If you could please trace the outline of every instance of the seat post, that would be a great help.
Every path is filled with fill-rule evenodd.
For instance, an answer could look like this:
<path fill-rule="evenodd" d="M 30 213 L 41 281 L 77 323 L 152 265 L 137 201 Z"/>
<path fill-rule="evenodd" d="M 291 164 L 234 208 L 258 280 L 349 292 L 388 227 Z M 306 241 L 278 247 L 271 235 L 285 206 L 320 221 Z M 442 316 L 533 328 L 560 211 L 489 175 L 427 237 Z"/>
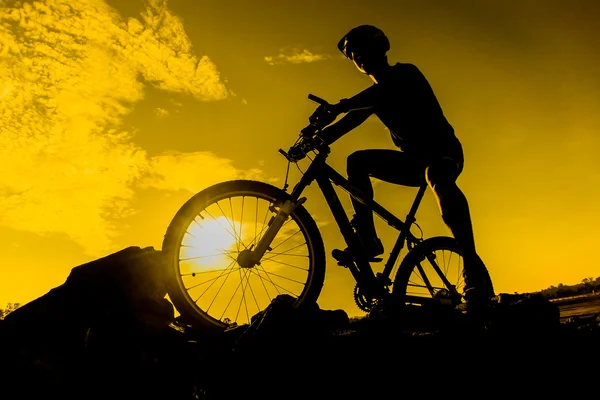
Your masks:
<path fill-rule="evenodd" d="M 406 217 L 405 223 L 409 226 L 415 221 L 415 216 L 418 208 L 426 190 L 428 186 L 428 183 L 424 183 L 420 186 L 414 201 L 409 212 Z"/>
<path fill-rule="evenodd" d="M 406 229 L 401 231 L 396 242 L 384 267 L 383 272 L 377 274 L 377 278 L 384 277 L 388 280 L 400 252 L 403 247 L 405 238 L 410 237 L 410 227 L 415 221 L 415 215 L 422 199 L 427 188 L 427 183 L 423 183 L 419 188 L 417 194 L 409 212 L 406 217 L 404 222 Z"/>

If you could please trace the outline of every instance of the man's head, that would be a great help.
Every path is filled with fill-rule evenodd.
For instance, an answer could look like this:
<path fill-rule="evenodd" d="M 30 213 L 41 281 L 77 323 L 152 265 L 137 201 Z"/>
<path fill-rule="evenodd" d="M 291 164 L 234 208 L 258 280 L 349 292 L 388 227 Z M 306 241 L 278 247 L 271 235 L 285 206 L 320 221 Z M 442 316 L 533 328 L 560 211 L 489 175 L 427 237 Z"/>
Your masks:
<path fill-rule="evenodd" d="M 387 65 L 387 58 L 386 54 L 390 47 L 390 42 L 384 33 L 377 27 L 370 25 L 362 25 L 354 28 L 347 33 L 338 43 L 338 48 L 348 59 L 352 60 L 360 71 L 364 73 L 369 74 L 379 67 Z"/>

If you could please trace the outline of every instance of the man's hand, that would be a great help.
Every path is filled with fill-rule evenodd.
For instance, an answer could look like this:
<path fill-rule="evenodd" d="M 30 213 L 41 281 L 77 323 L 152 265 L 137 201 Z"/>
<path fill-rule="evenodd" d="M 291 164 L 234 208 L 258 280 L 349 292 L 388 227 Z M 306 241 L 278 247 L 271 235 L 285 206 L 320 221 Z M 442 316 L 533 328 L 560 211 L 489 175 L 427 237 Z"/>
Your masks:
<path fill-rule="evenodd" d="M 335 108 L 331 106 L 327 106 L 321 105 L 317 109 L 309 118 L 310 123 L 320 129 L 330 124 L 335 121 L 335 120 L 339 114 Z"/>
<path fill-rule="evenodd" d="M 293 146 L 288 150 L 288 154 L 290 161 L 295 162 L 297 162 L 301 160 L 306 157 L 306 151 L 305 153 L 304 149 L 299 146 L 295 145 L 297 146 Z"/>
<path fill-rule="evenodd" d="M 363 110 L 354 110 L 349 112 L 342 118 L 334 124 L 332 124 L 320 130 L 318 135 L 328 147 L 341 137 L 363 123 L 372 113 L 372 109 L 365 109 Z"/>
<path fill-rule="evenodd" d="M 334 122 L 339 115 L 347 111 L 344 106 L 343 100 L 335 104 L 320 105 L 317 109 L 309 118 L 310 123 L 320 128 L 321 129 Z"/>

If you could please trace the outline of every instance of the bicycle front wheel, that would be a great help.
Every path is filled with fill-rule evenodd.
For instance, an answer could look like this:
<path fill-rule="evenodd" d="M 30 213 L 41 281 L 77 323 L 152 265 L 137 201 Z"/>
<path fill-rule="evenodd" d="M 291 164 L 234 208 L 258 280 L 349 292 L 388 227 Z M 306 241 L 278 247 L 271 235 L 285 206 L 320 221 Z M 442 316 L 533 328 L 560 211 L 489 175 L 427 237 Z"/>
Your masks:
<path fill-rule="evenodd" d="M 250 267 L 247 263 L 238 263 L 240 252 L 254 248 L 267 229 L 270 219 L 277 214 L 274 206 L 289 198 L 289 194 L 278 188 L 266 183 L 248 180 L 233 180 L 214 185 L 200 192 L 187 201 L 171 221 L 163 241 L 163 249 L 168 261 L 168 295 L 179 313 L 192 325 L 198 328 L 219 330 L 249 323 L 253 315 L 265 309 L 272 299 L 281 294 L 287 294 L 296 298 L 295 306 L 300 307 L 304 304 L 315 303 L 322 289 L 325 273 L 325 256 L 322 238 L 314 220 L 302 205 L 296 207 L 277 234 L 259 263 Z"/>
<path fill-rule="evenodd" d="M 402 261 L 395 276 L 392 293 L 396 299 L 405 304 L 423 305 L 434 300 L 454 306 L 460 305 L 463 301 L 462 293 L 464 286 L 462 251 L 454 238 L 438 236 L 426 239 L 408 252 L 406 256 Z"/>

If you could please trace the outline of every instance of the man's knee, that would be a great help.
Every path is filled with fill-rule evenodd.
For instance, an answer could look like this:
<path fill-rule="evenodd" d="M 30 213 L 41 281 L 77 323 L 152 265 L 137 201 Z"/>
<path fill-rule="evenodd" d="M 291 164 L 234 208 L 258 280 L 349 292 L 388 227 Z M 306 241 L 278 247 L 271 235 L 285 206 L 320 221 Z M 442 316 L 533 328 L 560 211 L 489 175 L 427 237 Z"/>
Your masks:
<path fill-rule="evenodd" d="M 363 150 L 359 150 L 352 153 L 347 157 L 347 166 L 346 168 L 348 176 L 354 176 L 366 173 L 365 172 L 365 165 L 364 154 L 365 154 Z"/>
<path fill-rule="evenodd" d="M 456 184 L 456 180 L 461 171 L 460 165 L 454 160 L 450 158 L 442 158 L 430 164 L 426 169 L 426 179 L 428 184 L 433 188 L 437 187 L 442 188 L 453 188 Z"/>
<path fill-rule="evenodd" d="M 450 170 L 434 166 L 429 166 L 426 170 L 426 178 L 428 185 L 432 188 L 434 192 L 441 194 L 450 190 L 455 190 L 456 186 L 456 179 L 454 173 Z"/>

